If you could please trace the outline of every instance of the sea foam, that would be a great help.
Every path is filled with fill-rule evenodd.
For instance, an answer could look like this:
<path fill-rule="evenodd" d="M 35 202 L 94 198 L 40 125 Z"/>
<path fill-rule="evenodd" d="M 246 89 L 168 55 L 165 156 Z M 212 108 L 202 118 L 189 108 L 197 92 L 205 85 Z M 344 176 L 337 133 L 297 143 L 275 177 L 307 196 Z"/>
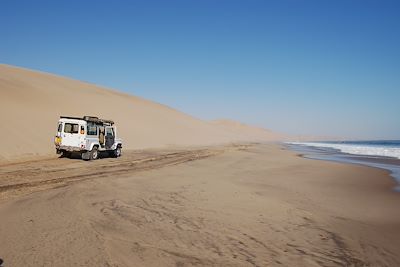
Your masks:
<path fill-rule="evenodd" d="M 288 144 L 308 146 L 315 147 L 336 149 L 343 153 L 353 154 L 358 155 L 374 156 L 387 157 L 391 157 L 400 159 L 400 147 L 398 146 L 367 144 L 358 143 L 358 144 L 331 143 L 318 142 L 287 142 Z"/>

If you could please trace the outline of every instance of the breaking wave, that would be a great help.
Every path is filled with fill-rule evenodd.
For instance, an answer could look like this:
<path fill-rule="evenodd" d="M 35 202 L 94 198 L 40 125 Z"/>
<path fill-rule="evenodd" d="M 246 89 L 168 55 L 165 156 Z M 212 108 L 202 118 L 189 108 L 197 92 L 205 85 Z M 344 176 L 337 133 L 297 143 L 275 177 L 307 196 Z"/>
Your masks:
<path fill-rule="evenodd" d="M 343 153 L 358 155 L 388 157 L 396 158 L 400 159 L 400 141 L 358 141 L 356 142 L 295 142 L 288 142 L 288 144 L 299 145 L 314 147 L 336 149 Z"/>

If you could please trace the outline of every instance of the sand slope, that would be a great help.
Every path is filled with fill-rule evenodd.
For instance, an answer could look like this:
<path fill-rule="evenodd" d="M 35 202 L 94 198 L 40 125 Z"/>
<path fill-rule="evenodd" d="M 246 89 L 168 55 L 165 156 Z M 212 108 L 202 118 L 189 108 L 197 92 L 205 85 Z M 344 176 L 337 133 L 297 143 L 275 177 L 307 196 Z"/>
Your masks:
<path fill-rule="evenodd" d="M 55 133 L 57 121 L 60 115 L 77 116 L 90 115 L 112 119 L 117 123 L 120 135 L 124 140 L 124 149 L 136 149 L 174 145 L 198 145 L 219 143 L 249 139 L 249 135 L 234 131 L 228 130 L 207 122 L 199 120 L 163 105 L 130 95 L 107 89 L 91 84 L 45 73 L 0 64 L 0 116 L 3 132 L 0 139 L 0 160 L 50 154 L 54 154 L 53 137 Z"/>
<path fill-rule="evenodd" d="M 254 126 L 249 125 L 239 122 L 231 120 L 225 119 L 219 119 L 221 120 L 216 120 L 209 122 L 212 124 L 220 128 L 225 131 L 231 132 L 231 133 L 239 135 L 246 136 L 247 139 L 257 141 L 275 141 L 288 139 L 290 137 L 279 133 L 274 132 L 270 130 Z"/>

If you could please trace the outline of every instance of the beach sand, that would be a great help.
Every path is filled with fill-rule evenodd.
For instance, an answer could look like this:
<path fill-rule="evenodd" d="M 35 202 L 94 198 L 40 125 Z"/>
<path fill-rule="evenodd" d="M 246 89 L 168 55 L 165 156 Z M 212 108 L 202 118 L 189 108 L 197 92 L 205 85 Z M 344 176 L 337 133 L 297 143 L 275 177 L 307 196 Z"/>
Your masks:
<path fill-rule="evenodd" d="M 127 151 L 119 160 L 106 158 L 91 162 L 69 159 L 53 159 L 3 165 L 0 169 L 0 257 L 5 261 L 4 266 L 379 266 L 400 266 L 400 194 L 392 191 L 394 183 L 385 171 L 366 167 L 305 159 L 277 144 L 250 144 L 168 150 Z"/>

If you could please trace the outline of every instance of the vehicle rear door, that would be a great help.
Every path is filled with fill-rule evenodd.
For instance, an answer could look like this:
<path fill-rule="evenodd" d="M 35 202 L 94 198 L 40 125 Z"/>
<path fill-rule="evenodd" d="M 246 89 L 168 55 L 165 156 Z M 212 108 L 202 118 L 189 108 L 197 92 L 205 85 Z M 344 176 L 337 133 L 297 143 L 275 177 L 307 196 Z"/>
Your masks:
<path fill-rule="evenodd" d="M 80 134 L 79 136 L 80 125 L 77 123 L 65 122 L 64 124 L 62 136 L 62 145 L 65 146 L 79 147 L 80 145 Z"/>

